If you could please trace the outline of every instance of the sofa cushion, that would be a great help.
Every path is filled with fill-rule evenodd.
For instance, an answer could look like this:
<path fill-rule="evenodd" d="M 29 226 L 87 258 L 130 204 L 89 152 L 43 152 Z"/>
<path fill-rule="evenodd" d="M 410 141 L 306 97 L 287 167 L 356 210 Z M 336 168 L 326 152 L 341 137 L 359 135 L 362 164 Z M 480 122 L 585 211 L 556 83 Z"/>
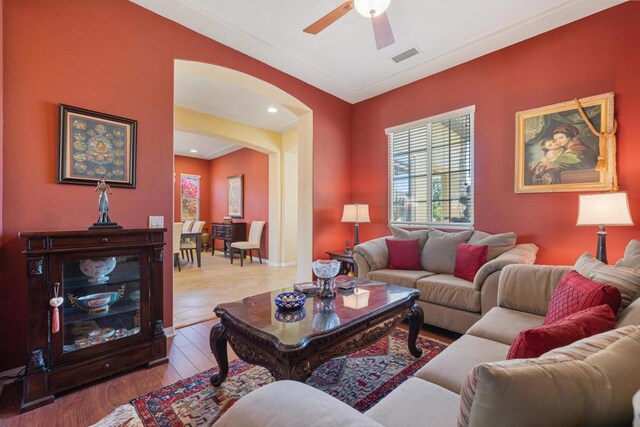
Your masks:
<path fill-rule="evenodd" d="M 472 282 L 458 278 L 450 274 L 440 274 L 422 278 L 417 281 L 415 287 L 422 292 L 420 299 L 437 304 L 473 312 L 480 312 L 481 306 L 480 292 L 475 289 Z"/>
<path fill-rule="evenodd" d="M 597 335 L 584 338 L 562 347 L 551 350 L 540 357 L 559 355 L 565 355 L 570 357 L 575 360 L 583 360 L 589 356 L 599 351 L 604 349 L 619 339 L 638 329 L 638 326 L 626 326 L 601 333 Z"/>
<path fill-rule="evenodd" d="M 468 244 L 460 244 L 457 251 L 454 270 L 454 276 L 468 281 L 473 282 L 475 276 L 478 271 L 487 261 L 487 256 L 488 246 L 484 245 L 479 246 Z"/>
<path fill-rule="evenodd" d="M 422 368 L 416 372 L 415 377 L 431 382 L 459 394 L 466 377 L 473 368 L 480 363 L 505 360 L 510 346 L 490 340 L 470 335 L 464 335 L 450 345 Z"/>
<path fill-rule="evenodd" d="M 603 304 L 598 306 L 585 309 L 570 315 L 552 324 L 546 324 L 521 331 L 511 345 L 507 359 L 526 358 L 538 357 L 550 350 L 570 344 L 580 339 L 604 332 L 614 328 L 616 318 L 614 313 L 609 305 Z"/>
<path fill-rule="evenodd" d="M 410 288 L 416 288 L 416 281 L 420 279 L 435 274 L 421 270 L 400 270 L 382 269 L 369 272 L 367 275 L 367 279 L 385 283 L 389 283 Z"/>
<path fill-rule="evenodd" d="M 478 230 L 474 230 L 474 232 L 467 243 L 475 245 L 488 245 L 488 260 L 492 260 L 501 254 L 511 249 L 515 246 L 517 238 L 516 234 L 512 232 L 493 234 L 488 233 Z"/>
<path fill-rule="evenodd" d="M 455 425 L 460 407 L 459 395 L 432 383 L 416 378 L 410 378 L 395 389 L 387 396 L 365 413 L 365 415 L 386 427 L 403 427 L 415 425 L 417 420 L 428 420 L 428 426 L 444 426 L 449 427 Z"/>
<path fill-rule="evenodd" d="M 499 342 L 505 345 L 510 346 L 519 332 L 525 329 L 541 325 L 543 321 L 543 317 L 535 314 L 499 307 L 494 307 L 469 329 L 467 334 Z"/>
<path fill-rule="evenodd" d="M 419 255 L 419 238 L 407 240 L 385 239 L 389 254 L 389 259 L 387 269 L 414 270 L 421 270 Z"/>
<path fill-rule="evenodd" d="M 615 265 L 617 267 L 624 267 L 629 268 L 640 269 L 640 241 L 633 239 L 628 243 L 624 253 L 624 257 L 618 261 Z"/>
<path fill-rule="evenodd" d="M 618 317 L 617 327 L 621 327 L 631 325 L 640 325 L 640 299 L 637 299 L 627 307 Z"/>
<path fill-rule="evenodd" d="M 382 427 L 380 424 L 330 395 L 303 383 L 295 381 L 283 380 L 268 384 L 253 391 L 235 402 L 220 418 L 216 423 L 216 427 L 278 427 L 291 425 L 301 421 L 299 417 L 304 416 L 304 426 L 316 427 L 335 426 L 363 427 L 368 426 Z"/>
<path fill-rule="evenodd" d="M 533 359 L 520 359 L 478 364 L 468 376 L 461 392 L 461 407 L 459 425 L 492 426 L 538 425 L 551 426 L 588 425 L 630 425 L 633 416 L 631 402 L 632 395 L 640 388 L 640 375 L 635 375 L 640 369 L 640 328 L 630 328 L 630 332 L 598 351 L 580 360 L 560 353 Z M 599 341 L 601 336 L 597 335 L 584 340 Z"/>
<path fill-rule="evenodd" d="M 622 312 L 629 304 L 640 296 L 640 269 L 633 269 L 621 267 L 610 266 L 598 260 L 588 253 L 584 253 L 576 262 L 574 269 L 582 275 L 594 281 L 616 287 L 620 291 L 622 298 L 622 303 L 618 312 Z"/>
<path fill-rule="evenodd" d="M 429 229 L 428 232 L 429 237 L 424 246 L 421 256 L 421 265 L 424 270 L 436 273 L 440 273 L 453 274 L 458 246 L 461 243 L 466 243 L 473 233 L 473 230 L 464 231 L 456 233 L 449 233 L 434 229 Z"/>
<path fill-rule="evenodd" d="M 419 249 L 421 253 L 428 238 L 428 229 L 412 230 L 406 230 L 396 226 L 390 224 L 389 228 L 394 238 L 400 240 L 409 240 L 417 238 L 419 239 Z"/>
<path fill-rule="evenodd" d="M 615 287 L 595 282 L 586 278 L 575 271 L 570 271 L 560 282 L 554 291 L 549 302 L 548 310 L 543 323 L 546 325 L 554 323 L 570 315 L 591 307 L 607 304 L 616 313 L 620 307 L 621 301 L 621 295 L 619 290 Z"/>

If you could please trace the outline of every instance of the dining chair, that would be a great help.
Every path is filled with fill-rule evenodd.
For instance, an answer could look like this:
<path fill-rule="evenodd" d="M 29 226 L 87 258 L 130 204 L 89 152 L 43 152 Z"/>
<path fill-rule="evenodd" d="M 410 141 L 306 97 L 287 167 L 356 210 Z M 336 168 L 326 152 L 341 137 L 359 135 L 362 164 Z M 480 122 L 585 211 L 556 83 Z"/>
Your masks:
<path fill-rule="evenodd" d="M 261 252 L 261 240 L 262 232 L 266 223 L 265 221 L 252 221 L 250 228 L 248 241 L 238 241 L 230 243 L 230 258 L 231 264 L 233 264 L 234 256 L 234 251 L 236 250 L 240 251 L 240 257 L 241 267 L 243 267 L 243 263 L 245 256 L 245 252 L 248 250 L 251 262 L 253 262 L 252 255 L 252 250 L 257 250 L 260 262 L 262 265 Z"/>
<path fill-rule="evenodd" d="M 194 226 L 195 221 L 191 220 L 185 220 L 182 227 L 182 232 L 187 232 L 191 231 L 193 224 Z"/>
<path fill-rule="evenodd" d="M 194 259 L 193 254 L 194 249 L 197 251 L 202 249 L 196 247 L 196 242 L 190 238 L 186 238 L 181 240 L 180 245 L 180 250 L 182 253 L 183 260 L 186 252 L 188 258 L 192 264 Z M 206 221 L 195 221 L 193 224 L 189 233 L 201 233 Z"/>
<path fill-rule="evenodd" d="M 183 224 L 179 222 L 173 224 L 173 247 L 174 269 L 177 265 L 178 271 L 181 271 L 180 261 L 179 260 L 179 256 L 181 249 L 181 237 Z"/>

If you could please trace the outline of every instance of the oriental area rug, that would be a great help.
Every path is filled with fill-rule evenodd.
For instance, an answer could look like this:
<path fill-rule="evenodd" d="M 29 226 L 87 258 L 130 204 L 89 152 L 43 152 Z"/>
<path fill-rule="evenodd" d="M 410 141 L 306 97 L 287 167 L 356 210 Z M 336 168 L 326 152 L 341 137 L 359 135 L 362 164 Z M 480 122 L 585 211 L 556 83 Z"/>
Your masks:
<path fill-rule="evenodd" d="M 149 426 L 210 426 L 236 401 L 250 392 L 275 380 L 265 368 L 236 360 L 230 363 L 228 377 L 220 387 L 214 388 L 209 381 L 210 376 L 218 369 L 214 368 L 160 389 L 120 407 L 110 415 L 93 426 L 95 427 L 118 426 L 134 427 Z M 424 352 L 419 360 L 410 354 L 407 347 L 407 332 L 397 328 L 385 338 L 358 352 L 331 360 L 317 368 L 306 383 L 333 396 L 361 412 L 369 409 L 448 346 L 434 339 L 418 336 L 417 344 Z"/>

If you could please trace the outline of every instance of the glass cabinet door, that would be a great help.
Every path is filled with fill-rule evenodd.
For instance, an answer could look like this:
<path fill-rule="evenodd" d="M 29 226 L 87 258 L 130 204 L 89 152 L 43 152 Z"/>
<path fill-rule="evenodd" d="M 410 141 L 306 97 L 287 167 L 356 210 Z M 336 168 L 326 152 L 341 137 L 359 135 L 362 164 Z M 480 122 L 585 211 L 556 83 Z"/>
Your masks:
<path fill-rule="evenodd" d="M 61 272 L 64 303 L 60 314 L 62 339 L 62 355 L 121 339 L 141 334 L 141 305 L 147 299 L 142 295 L 141 260 L 141 253 L 105 257 L 93 256 L 82 259 L 63 259 Z"/>

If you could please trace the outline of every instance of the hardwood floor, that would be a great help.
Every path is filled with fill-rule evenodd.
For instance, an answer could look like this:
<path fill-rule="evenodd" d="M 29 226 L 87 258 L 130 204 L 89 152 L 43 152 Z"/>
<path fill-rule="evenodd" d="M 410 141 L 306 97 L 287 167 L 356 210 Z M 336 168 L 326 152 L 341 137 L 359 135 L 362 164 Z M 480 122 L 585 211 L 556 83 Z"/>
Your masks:
<path fill-rule="evenodd" d="M 210 320 L 184 328 L 178 329 L 176 335 L 168 340 L 169 363 L 149 369 L 140 369 L 58 395 L 55 401 L 51 404 L 23 414 L 18 414 L 21 395 L 21 385 L 8 385 L 4 387 L 0 396 L 0 426 L 51 427 L 56 426 L 63 427 L 86 426 L 93 424 L 109 414 L 119 406 L 127 403 L 133 399 L 216 366 L 216 362 L 209 348 L 209 331 L 217 320 Z M 422 330 L 421 335 L 433 338 L 446 343 L 452 343 L 459 335 L 438 329 L 430 328 Z M 236 359 L 235 355 L 229 348 L 229 359 Z"/>
<path fill-rule="evenodd" d="M 176 335 L 168 339 L 169 363 L 149 369 L 139 369 L 107 379 L 58 395 L 53 403 L 23 414 L 19 414 L 19 406 L 22 393 L 21 385 L 8 385 L 4 387 L 0 396 L 0 426 L 58 426 L 62 427 L 85 426 L 95 423 L 109 414 L 115 409 L 133 399 L 216 366 L 215 359 L 209 348 L 209 331 L 218 320 L 201 320 L 213 318 L 213 308 L 220 303 L 234 301 L 253 294 L 270 291 L 289 286 L 295 281 L 296 267 L 276 268 L 261 264 L 254 257 L 254 263 L 246 262 L 244 268 L 237 264 L 231 265 L 228 258 L 220 254 L 202 253 L 202 267 L 182 261 L 182 272 L 174 271 L 174 323 Z M 441 330 L 429 329 L 420 333 L 447 343 L 451 342 L 458 336 Z M 229 348 L 229 359 L 237 358 Z"/>
<path fill-rule="evenodd" d="M 181 259 L 181 271 L 174 269 L 174 327 L 181 327 L 213 318 L 213 309 L 220 303 L 235 301 L 250 295 L 271 291 L 292 285 L 295 281 L 296 275 L 296 266 L 286 267 L 269 267 L 266 263 L 260 264 L 256 256 L 253 263 L 247 259 L 241 268 L 237 255 L 232 266 L 228 257 L 223 256 L 221 251 L 216 251 L 213 257 L 210 252 L 202 252 L 202 267 L 197 267 L 195 261 L 193 264 Z"/>

